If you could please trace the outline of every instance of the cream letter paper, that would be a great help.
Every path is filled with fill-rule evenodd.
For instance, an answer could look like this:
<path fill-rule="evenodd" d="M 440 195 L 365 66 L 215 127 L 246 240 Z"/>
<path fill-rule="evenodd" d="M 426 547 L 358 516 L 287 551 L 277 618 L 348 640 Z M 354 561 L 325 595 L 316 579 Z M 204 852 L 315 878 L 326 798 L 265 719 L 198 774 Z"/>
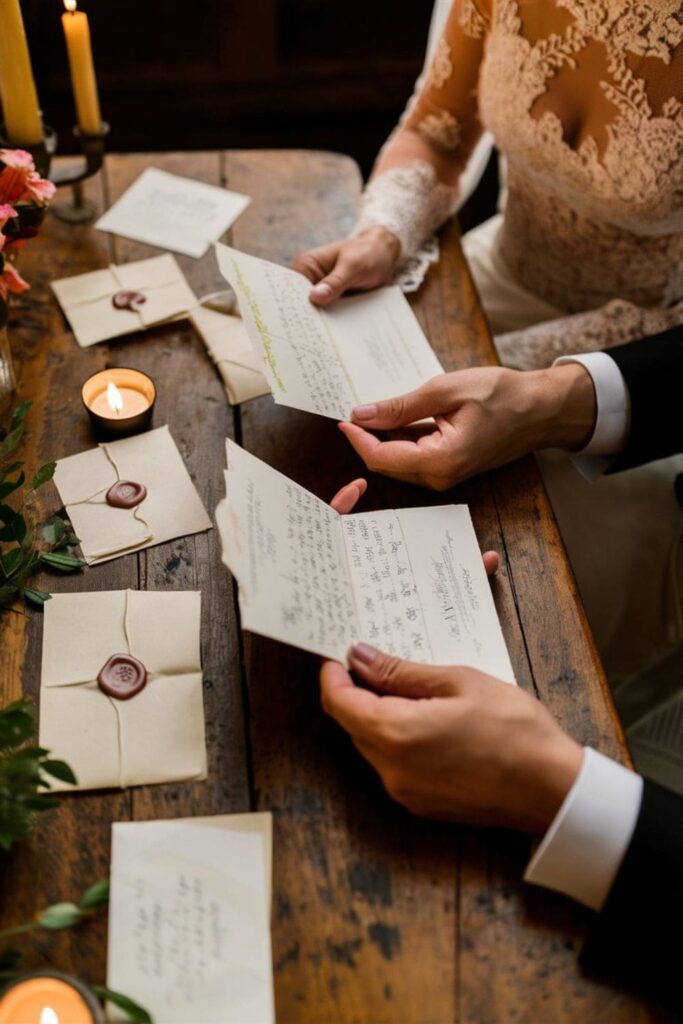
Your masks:
<path fill-rule="evenodd" d="M 219 268 L 237 295 L 242 317 L 255 350 L 262 356 L 265 372 L 276 403 L 341 420 L 349 420 L 352 407 L 412 390 L 443 370 L 399 288 L 389 288 L 338 300 L 330 309 L 319 310 L 309 302 L 310 283 L 302 274 L 217 243 L 216 249 Z"/>
<path fill-rule="evenodd" d="M 113 824 L 107 982 L 112 989 L 123 992 L 147 1008 L 156 1024 L 270 1024 L 274 1019 L 270 933 L 271 821 L 269 813 Z M 128 1019 L 112 1007 L 115 1020 Z"/>
<path fill-rule="evenodd" d="M 345 663 L 349 645 L 363 640 L 399 657 L 430 664 L 457 664 L 471 666 L 513 683 L 514 677 L 467 506 L 455 505 L 340 515 L 316 497 L 228 440 L 227 447 L 226 499 L 217 507 L 216 518 L 223 546 L 223 559 L 238 581 L 243 628 Z"/>
<path fill-rule="evenodd" d="M 210 244 L 218 239 L 242 213 L 251 202 L 250 197 L 150 167 L 145 171 L 99 220 L 95 226 L 99 229 L 197 258 L 203 256 Z"/>

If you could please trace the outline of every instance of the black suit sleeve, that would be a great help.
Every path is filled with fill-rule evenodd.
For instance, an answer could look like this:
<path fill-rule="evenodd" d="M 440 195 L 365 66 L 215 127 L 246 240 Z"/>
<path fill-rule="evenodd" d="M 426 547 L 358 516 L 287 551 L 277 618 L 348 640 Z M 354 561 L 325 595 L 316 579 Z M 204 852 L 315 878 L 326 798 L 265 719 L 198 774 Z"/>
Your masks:
<path fill-rule="evenodd" d="M 592 973 L 598 974 L 629 988 L 638 987 L 658 999 L 683 1007 L 683 950 L 681 939 L 683 920 L 683 797 L 646 780 L 640 812 L 633 837 L 602 912 L 598 915 L 581 955 L 582 966 Z"/>
<path fill-rule="evenodd" d="M 666 332 L 608 350 L 607 354 L 615 360 L 627 384 L 631 401 L 631 426 L 626 446 L 607 472 L 613 473 L 671 455 L 683 452 L 683 401 L 682 396 L 683 370 L 683 325 Z"/>

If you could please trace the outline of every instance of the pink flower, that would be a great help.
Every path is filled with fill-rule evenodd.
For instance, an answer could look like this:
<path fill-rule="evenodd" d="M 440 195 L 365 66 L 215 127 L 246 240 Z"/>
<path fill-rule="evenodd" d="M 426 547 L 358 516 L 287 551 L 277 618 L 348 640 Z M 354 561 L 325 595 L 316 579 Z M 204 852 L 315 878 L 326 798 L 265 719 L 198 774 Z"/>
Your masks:
<path fill-rule="evenodd" d="M 30 286 L 19 274 L 14 266 L 7 261 L 3 271 L 0 275 L 0 296 L 6 299 L 8 292 L 18 294 L 27 291 Z"/>
<path fill-rule="evenodd" d="M 44 179 L 36 172 L 32 156 L 24 150 L 18 150 L 0 149 L 0 164 L 4 165 L 0 171 L 0 203 L 29 202 L 35 202 L 39 205 L 46 205 L 55 194 L 55 186 L 50 182 Z"/>

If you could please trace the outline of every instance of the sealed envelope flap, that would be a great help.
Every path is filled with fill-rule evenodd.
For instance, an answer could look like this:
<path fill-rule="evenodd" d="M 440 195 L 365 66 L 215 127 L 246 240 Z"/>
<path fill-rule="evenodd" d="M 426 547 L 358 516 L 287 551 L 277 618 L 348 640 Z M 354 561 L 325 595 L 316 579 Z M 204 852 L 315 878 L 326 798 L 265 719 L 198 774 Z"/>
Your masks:
<path fill-rule="evenodd" d="M 121 554 L 208 529 L 211 523 L 168 428 L 164 427 L 121 440 L 103 443 L 97 448 L 58 461 L 54 479 L 88 564 L 104 561 Z M 117 481 L 131 481 L 145 487 L 146 494 L 143 500 L 132 508 L 113 507 L 106 499 L 107 492 Z"/>
<path fill-rule="evenodd" d="M 201 668 L 199 650 L 200 624 L 200 594 L 196 592 L 114 592 L 55 595 L 45 616 L 41 680 L 40 715 L 40 742 L 71 765 L 79 782 L 75 788 L 58 782 L 54 788 L 81 789 L 144 784 L 205 777 L 206 768 Z M 96 679 L 112 655 L 130 655 L 143 664 L 147 678 L 142 690 L 129 699 L 114 699 L 101 689 Z"/>
<path fill-rule="evenodd" d="M 120 265 L 110 265 L 108 268 L 52 282 L 52 287 L 80 345 L 86 347 L 101 341 L 127 334 L 187 313 L 196 305 L 196 299 L 174 257 L 170 253 L 157 257 Z"/>
<path fill-rule="evenodd" d="M 241 317 L 199 306 L 190 313 L 190 319 L 205 343 L 208 351 L 220 372 L 230 404 L 237 405 L 256 397 L 270 393 L 270 387 L 263 373 L 261 357 L 254 351 Z"/>

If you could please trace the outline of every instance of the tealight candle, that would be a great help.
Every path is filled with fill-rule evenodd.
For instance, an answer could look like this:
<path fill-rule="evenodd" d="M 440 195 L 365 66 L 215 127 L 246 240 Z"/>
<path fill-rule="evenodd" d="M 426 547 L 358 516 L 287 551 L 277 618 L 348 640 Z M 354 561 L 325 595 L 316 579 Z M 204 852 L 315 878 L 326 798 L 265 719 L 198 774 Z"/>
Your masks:
<path fill-rule="evenodd" d="M 156 394 L 156 388 L 151 378 L 139 370 L 127 368 L 112 368 L 95 373 L 82 386 L 82 397 L 96 432 L 104 436 L 126 436 L 147 429 L 151 423 Z"/>
<path fill-rule="evenodd" d="M 104 1015 L 100 1005 L 93 993 L 80 981 L 58 972 L 46 971 L 32 973 L 16 980 L 7 987 L 0 998 L 0 1024 L 104 1024 Z"/>

